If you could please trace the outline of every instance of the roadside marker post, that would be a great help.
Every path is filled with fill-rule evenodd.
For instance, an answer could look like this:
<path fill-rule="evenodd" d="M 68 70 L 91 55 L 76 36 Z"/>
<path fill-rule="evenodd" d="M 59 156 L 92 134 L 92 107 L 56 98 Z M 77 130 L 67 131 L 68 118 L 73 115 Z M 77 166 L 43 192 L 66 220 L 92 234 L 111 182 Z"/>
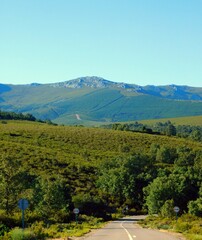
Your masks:
<path fill-rule="evenodd" d="M 181 209 L 177 206 L 176 205 L 173 209 L 176 214 L 176 222 L 178 218 L 178 213 L 180 210 Z"/>
<path fill-rule="evenodd" d="M 77 225 L 78 223 L 78 219 L 79 209 L 78 208 L 74 208 L 73 211 L 74 215 L 75 213 L 75 219 Z"/>
<path fill-rule="evenodd" d="M 28 204 L 29 206 L 28 200 L 24 199 L 20 199 L 18 202 L 18 206 L 22 211 L 22 227 L 23 231 L 25 227 L 24 220 L 24 210 L 28 208 Z"/>

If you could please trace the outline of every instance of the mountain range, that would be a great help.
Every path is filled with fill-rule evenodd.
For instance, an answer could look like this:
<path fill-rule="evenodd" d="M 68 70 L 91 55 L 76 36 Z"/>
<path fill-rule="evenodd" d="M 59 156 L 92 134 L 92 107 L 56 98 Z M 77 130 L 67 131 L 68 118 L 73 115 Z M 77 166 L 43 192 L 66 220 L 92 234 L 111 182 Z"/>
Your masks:
<path fill-rule="evenodd" d="M 62 82 L 47 84 L 43 84 L 35 83 L 23 85 L 0 84 L 0 109 L 6 111 L 29 113 L 42 120 L 49 119 L 54 122 L 61 124 L 88 124 L 123 121 L 136 121 L 146 119 L 155 119 L 202 115 L 202 87 L 180 86 L 176 85 L 156 86 L 152 85 L 142 86 L 139 85 L 115 82 L 94 76 L 95 77 L 84 77 Z"/>

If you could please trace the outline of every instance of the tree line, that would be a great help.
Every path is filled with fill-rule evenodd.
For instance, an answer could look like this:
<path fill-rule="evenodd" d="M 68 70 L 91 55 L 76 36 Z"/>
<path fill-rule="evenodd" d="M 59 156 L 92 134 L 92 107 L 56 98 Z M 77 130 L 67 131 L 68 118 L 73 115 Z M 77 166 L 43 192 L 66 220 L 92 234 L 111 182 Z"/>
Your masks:
<path fill-rule="evenodd" d="M 4 124 L 5 123 L 7 122 L 4 120 L 18 120 L 35 121 L 40 122 L 47 123 L 51 125 L 58 125 L 52 122 L 52 121 L 48 119 L 43 121 L 44 120 L 38 119 L 36 119 L 32 114 L 28 113 L 25 114 L 21 113 L 11 112 L 1 111 L 0 109 L 0 120 L 2 120 Z"/>
<path fill-rule="evenodd" d="M 144 133 L 160 135 L 173 136 L 175 136 L 183 138 L 187 138 L 196 141 L 202 142 L 202 127 L 200 126 L 180 125 L 174 125 L 171 121 L 167 121 L 165 123 L 161 122 L 158 122 L 153 125 L 148 125 L 136 122 L 134 123 L 127 123 L 121 124 L 123 123 L 117 123 L 101 126 L 104 128 L 116 130 L 125 131 L 139 132 Z"/>

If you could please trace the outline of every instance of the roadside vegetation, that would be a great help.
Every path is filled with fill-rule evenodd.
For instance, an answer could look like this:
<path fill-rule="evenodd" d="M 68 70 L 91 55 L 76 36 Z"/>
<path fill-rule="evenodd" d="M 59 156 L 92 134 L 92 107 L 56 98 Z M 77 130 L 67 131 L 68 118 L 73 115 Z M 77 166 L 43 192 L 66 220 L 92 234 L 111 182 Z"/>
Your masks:
<path fill-rule="evenodd" d="M 48 123 L 27 121 L 5 120 L 0 123 L 0 206 L 0 239 L 23 239 L 14 236 L 21 236 L 21 212 L 18 206 L 19 199 L 26 198 L 29 202 L 29 207 L 25 211 L 25 224 L 24 239 L 44 239 L 56 237 L 65 237 L 83 234 L 94 228 L 101 226 L 104 222 L 122 214 L 139 214 L 143 213 L 156 214 L 163 214 L 169 206 L 180 206 L 180 214 L 188 213 L 191 219 L 201 219 L 202 213 L 201 204 L 202 196 L 202 143 L 188 138 L 179 138 L 175 136 L 167 136 L 128 131 L 117 131 L 112 129 L 90 128 L 79 126 L 75 127 L 65 126 L 56 126 Z M 75 220 L 74 208 L 79 208 L 78 224 Z"/>
<path fill-rule="evenodd" d="M 168 216 L 170 217 L 157 216 L 150 216 L 145 219 L 146 220 L 141 220 L 140 225 L 143 227 L 169 231 L 171 232 L 175 232 L 183 234 L 186 239 L 191 240 L 201 240 L 202 238 L 202 219 L 199 217 L 194 216 L 189 214 L 183 214 L 177 219 L 173 216 L 174 217 Z M 170 209 L 170 214 L 173 210 L 174 209 Z"/>

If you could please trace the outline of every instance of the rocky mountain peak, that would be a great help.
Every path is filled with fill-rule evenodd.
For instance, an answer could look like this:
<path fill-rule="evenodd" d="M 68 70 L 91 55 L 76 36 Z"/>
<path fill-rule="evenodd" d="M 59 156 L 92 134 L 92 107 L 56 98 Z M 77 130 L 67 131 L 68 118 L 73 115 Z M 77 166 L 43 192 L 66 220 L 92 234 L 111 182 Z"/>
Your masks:
<path fill-rule="evenodd" d="M 141 91 L 141 87 L 137 85 L 133 84 L 129 84 L 122 82 L 114 82 L 100 77 L 94 76 L 89 76 L 85 77 L 82 77 L 67 81 L 51 84 L 50 85 L 54 87 L 58 87 L 75 88 L 82 88 L 86 87 L 91 88 L 119 88 L 124 89 L 128 91 L 133 91 L 138 92 L 136 91 Z"/>
<path fill-rule="evenodd" d="M 60 87 L 77 88 L 81 88 L 85 87 L 92 88 L 104 88 L 113 86 L 115 83 L 113 82 L 100 77 L 92 76 L 93 77 L 86 76 L 88 77 L 82 77 L 67 81 L 51 84 L 52 86 L 56 87 Z"/>

